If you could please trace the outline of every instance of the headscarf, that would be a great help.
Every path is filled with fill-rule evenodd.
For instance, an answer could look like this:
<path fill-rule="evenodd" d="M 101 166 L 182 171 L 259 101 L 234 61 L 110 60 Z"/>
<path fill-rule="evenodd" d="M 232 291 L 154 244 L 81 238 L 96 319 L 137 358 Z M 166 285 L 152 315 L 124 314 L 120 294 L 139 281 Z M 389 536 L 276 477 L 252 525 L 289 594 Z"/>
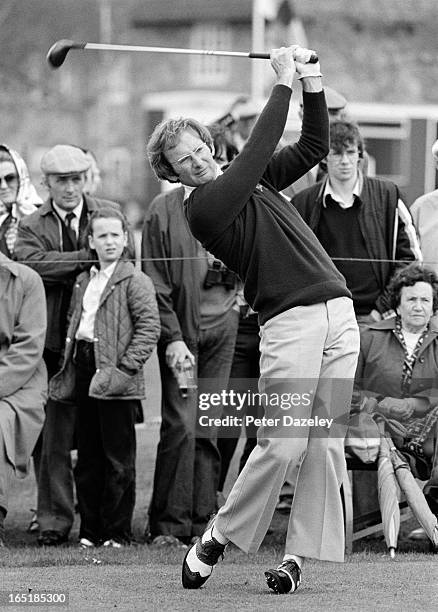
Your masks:
<path fill-rule="evenodd" d="M 31 182 L 27 166 L 22 157 L 14 150 L 4 144 L 0 144 L 0 148 L 6 151 L 11 157 L 12 161 L 16 167 L 19 183 L 16 200 L 13 206 L 12 215 L 21 218 L 21 216 L 30 214 L 35 211 L 37 206 L 41 205 L 43 201 L 37 193 L 35 187 Z M 7 212 L 0 200 L 0 214 Z"/>
<path fill-rule="evenodd" d="M 15 165 L 18 177 L 18 187 L 16 201 L 12 204 L 12 208 L 9 211 L 0 199 L 0 217 L 6 213 L 10 215 L 4 238 L 8 252 L 4 253 L 10 256 L 13 254 L 17 235 L 19 221 L 22 217 L 33 213 L 43 201 L 38 195 L 34 186 L 31 182 L 27 166 L 23 159 L 15 150 L 11 149 L 6 144 L 0 144 L 0 149 L 4 150 L 9 154 L 14 165 Z"/>

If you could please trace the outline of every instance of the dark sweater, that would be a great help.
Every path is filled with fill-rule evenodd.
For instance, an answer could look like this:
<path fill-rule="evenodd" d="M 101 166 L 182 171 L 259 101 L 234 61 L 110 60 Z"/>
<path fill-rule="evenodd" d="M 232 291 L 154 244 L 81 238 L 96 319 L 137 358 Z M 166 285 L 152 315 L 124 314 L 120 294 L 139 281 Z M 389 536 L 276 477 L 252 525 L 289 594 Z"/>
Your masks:
<path fill-rule="evenodd" d="M 243 150 L 217 179 L 195 189 L 186 201 L 186 212 L 190 228 L 196 238 L 216 257 L 243 279 L 245 299 L 259 315 L 261 325 L 272 317 L 292 307 L 318 303 L 342 296 L 351 297 L 344 280 L 313 233 L 290 203 L 278 193 L 296 180 L 325 157 L 328 151 L 328 118 L 324 94 L 303 92 L 304 112 L 302 133 L 298 142 L 274 154 L 275 148 L 283 132 L 290 102 L 291 89 L 283 85 L 276 85 Z"/>
<path fill-rule="evenodd" d="M 326 206 L 322 206 L 319 224 L 315 233 L 322 245 L 330 256 L 335 259 L 334 263 L 345 279 L 353 297 L 354 308 L 357 315 L 368 315 L 375 306 L 376 301 L 380 293 L 380 288 L 369 258 L 366 245 L 361 231 L 358 217 L 359 209 L 362 204 L 357 198 L 352 207 L 344 209 L 334 200 L 329 195 L 326 199 Z"/>

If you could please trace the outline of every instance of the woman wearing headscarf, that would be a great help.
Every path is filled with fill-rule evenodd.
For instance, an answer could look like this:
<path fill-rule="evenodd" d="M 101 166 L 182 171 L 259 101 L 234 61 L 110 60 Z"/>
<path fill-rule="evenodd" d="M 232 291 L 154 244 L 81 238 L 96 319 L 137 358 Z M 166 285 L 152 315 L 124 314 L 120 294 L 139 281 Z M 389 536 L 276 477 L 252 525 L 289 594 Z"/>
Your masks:
<path fill-rule="evenodd" d="M 10 258 L 13 256 L 18 224 L 21 217 L 33 213 L 42 202 L 30 180 L 28 169 L 22 157 L 15 151 L 4 144 L 0 144 L 0 252 Z"/>

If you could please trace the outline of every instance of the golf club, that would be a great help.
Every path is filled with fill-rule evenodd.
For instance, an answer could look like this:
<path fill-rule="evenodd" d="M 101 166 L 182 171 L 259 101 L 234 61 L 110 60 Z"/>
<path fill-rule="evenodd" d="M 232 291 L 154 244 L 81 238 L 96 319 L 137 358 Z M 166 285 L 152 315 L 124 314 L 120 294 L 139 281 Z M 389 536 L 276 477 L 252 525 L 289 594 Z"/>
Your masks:
<path fill-rule="evenodd" d="M 189 49 L 125 45 L 98 43 L 76 42 L 72 40 L 62 39 L 53 44 L 49 50 L 47 56 L 47 60 L 52 68 L 59 68 L 64 62 L 68 52 L 72 49 L 110 51 L 120 51 L 179 54 L 190 54 L 220 56 L 243 57 L 259 59 L 270 59 L 270 54 L 268 53 L 222 51 Z M 303 58 L 304 63 L 316 63 L 319 57 L 313 52 Z"/>

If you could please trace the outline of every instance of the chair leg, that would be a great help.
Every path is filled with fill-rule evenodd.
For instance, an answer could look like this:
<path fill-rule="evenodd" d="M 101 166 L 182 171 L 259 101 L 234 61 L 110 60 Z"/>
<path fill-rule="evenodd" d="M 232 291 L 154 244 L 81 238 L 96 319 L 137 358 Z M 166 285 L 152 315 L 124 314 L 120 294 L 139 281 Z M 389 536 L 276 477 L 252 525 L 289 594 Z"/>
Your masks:
<path fill-rule="evenodd" d="M 345 534 L 345 550 L 346 554 L 351 554 L 353 550 L 353 501 L 352 488 L 353 484 L 352 477 L 352 472 L 349 470 L 344 481 L 342 486 L 343 490 L 344 506 Z"/>

